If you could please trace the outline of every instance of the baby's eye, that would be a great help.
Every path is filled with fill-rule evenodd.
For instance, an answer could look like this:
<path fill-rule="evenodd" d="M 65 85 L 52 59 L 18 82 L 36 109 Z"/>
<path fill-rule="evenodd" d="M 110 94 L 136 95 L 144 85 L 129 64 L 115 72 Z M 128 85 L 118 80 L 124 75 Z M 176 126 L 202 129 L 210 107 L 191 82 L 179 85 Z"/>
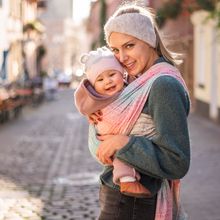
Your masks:
<path fill-rule="evenodd" d="M 103 78 L 98 78 L 97 80 L 98 82 L 103 81 Z"/>
<path fill-rule="evenodd" d="M 115 72 L 113 72 L 109 74 L 111 75 L 109 76 L 114 76 L 115 74 Z"/>

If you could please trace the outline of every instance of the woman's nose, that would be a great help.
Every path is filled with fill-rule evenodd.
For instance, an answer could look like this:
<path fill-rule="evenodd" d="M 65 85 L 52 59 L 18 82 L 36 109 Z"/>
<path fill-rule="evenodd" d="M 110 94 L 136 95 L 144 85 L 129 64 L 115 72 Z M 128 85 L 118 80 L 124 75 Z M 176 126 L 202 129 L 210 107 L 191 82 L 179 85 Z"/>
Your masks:
<path fill-rule="evenodd" d="M 119 53 L 119 61 L 122 63 L 126 61 L 128 57 L 127 54 L 122 51 L 120 52 Z"/>

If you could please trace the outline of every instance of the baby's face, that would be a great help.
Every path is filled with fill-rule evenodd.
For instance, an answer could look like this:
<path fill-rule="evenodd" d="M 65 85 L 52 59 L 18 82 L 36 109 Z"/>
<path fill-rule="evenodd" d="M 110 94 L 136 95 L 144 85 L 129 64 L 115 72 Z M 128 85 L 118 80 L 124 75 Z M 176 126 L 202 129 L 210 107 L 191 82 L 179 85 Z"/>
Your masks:
<path fill-rule="evenodd" d="M 120 71 L 112 70 L 109 70 L 102 72 L 97 78 L 94 84 L 94 87 L 97 92 L 103 95 L 106 95 L 111 96 L 123 89 L 124 85 L 124 81 L 122 73 L 118 72 Z"/>

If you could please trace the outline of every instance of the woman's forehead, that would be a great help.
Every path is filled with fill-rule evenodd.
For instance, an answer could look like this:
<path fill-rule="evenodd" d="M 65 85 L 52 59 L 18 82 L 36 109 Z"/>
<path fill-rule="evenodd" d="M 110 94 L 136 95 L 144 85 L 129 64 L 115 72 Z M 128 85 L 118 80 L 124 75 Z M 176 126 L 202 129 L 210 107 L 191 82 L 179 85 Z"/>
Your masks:
<path fill-rule="evenodd" d="M 136 38 L 130 35 L 125 34 L 117 32 L 112 32 L 109 38 L 109 46 L 112 47 L 120 47 L 129 42 L 133 40 L 137 40 Z"/>

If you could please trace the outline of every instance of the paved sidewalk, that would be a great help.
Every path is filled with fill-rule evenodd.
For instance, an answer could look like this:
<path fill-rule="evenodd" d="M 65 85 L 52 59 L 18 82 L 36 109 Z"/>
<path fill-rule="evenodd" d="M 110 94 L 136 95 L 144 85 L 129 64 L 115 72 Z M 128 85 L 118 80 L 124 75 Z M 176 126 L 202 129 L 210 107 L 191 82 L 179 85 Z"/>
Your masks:
<path fill-rule="evenodd" d="M 34 110 L 30 108 L 24 110 L 23 116 L 0 127 L 0 138 L 1 142 L 0 149 L 0 220 L 63 220 L 61 219 L 74 220 L 95 219 L 98 214 L 98 176 L 101 169 L 91 156 L 87 148 L 87 123 L 85 119 L 77 113 L 73 105 L 73 90 L 62 90 L 59 95 L 59 99 L 55 101 L 46 103 Z"/>
<path fill-rule="evenodd" d="M 189 126 L 191 141 L 191 164 L 189 172 L 186 176 L 183 181 L 183 185 L 182 194 L 184 206 L 189 214 L 189 220 L 220 220 L 220 210 L 219 206 L 220 196 L 220 186 L 219 188 L 220 179 L 220 126 L 215 124 L 208 120 L 194 114 L 189 116 Z"/>
<path fill-rule="evenodd" d="M 96 219 L 99 210 L 98 197 L 98 175 L 102 168 L 97 164 L 91 156 L 87 148 L 87 123 L 85 119 L 79 115 L 73 105 L 73 90 L 64 90 L 59 91 L 59 98 L 54 101 L 45 103 L 36 109 L 28 108 L 23 110 L 23 115 L 17 119 L 0 126 L 0 220 L 88 220 Z M 190 170 L 183 181 L 182 196 L 184 206 L 190 217 L 190 220 L 220 220 L 218 204 L 220 200 L 220 187 L 219 189 L 220 175 L 219 173 L 220 165 L 219 159 L 220 155 L 220 127 L 196 115 L 189 116 L 189 124 L 192 146 L 192 160 Z"/>

